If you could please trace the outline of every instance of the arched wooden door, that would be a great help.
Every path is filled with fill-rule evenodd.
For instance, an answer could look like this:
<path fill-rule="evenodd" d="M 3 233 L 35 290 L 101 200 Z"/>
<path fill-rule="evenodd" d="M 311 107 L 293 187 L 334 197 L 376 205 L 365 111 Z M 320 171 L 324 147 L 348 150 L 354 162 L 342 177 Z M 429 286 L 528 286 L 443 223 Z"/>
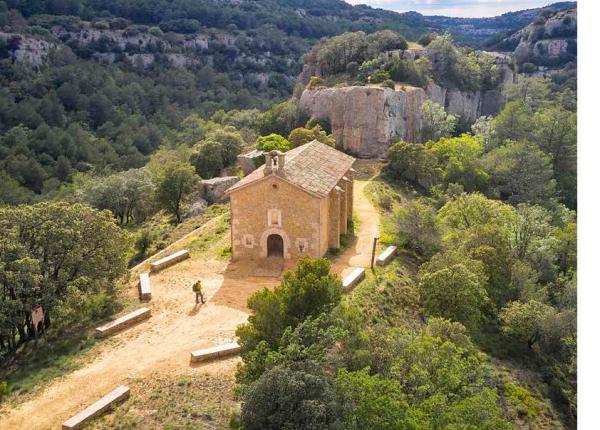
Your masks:
<path fill-rule="evenodd" d="M 267 256 L 271 257 L 272 256 L 283 257 L 283 238 L 278 234 L 270 234 L 267 239 Z"/>

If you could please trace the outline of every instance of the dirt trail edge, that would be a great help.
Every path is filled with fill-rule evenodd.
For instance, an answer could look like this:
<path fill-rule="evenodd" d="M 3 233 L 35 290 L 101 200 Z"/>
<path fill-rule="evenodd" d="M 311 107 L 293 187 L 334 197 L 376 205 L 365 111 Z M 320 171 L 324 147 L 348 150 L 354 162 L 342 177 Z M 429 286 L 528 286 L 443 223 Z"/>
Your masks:
<path fill-rule="evenodd" d="M 239 357 L 197 365 L 190 365 L 190 352 L 195 349 L 231 341 L 238 325 L 246 321 L 248 314 L 245 304 L 248 296 L 259 289 L 276 285 L 280 279 L 254 276 L 254 268 L 241 264 L 193 257 L 151 277 L 153 299 L 148 305 L 152 310 L 152 318 L 101 342 L 93 360 L 83 367 L 51 382 L 31 398 L 11 409 L 0 409 L 0 428 L 37 430 L 58 429 L 65 420 L 118 386 L 136 378 L 143 378 L 153 374 L 175 375 L 207 373 L 216 376 L 233 374 Z M 340 274 L 349 266 L 369 267 L 372 239 L 378 232 L 379 215 L 364 194 L 364 188 L 370 179 L 356 179 L 354 187 L 354 210 L 361 222 L 353 242 L 334 262 L 333 270 Z M 191 288 L 192 282 L 201 278 L 209 300 L 202 306 L 196 306 Z M 190 234 L 201 234 L 201 228 Z"/>

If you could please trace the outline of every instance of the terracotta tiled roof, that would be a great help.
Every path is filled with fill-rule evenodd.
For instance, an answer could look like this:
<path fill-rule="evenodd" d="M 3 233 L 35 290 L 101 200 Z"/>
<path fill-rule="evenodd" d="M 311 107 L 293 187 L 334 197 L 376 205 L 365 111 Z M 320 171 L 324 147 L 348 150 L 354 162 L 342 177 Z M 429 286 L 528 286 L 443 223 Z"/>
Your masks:
<path fill-rule="evenodd" d="M 307 191 L 322 197 L 327 196 L 340 180 L 352 166 L 356 159 L 346 154 L 316 140 L 314 140 L 306 144 L 286 152 L 284 166 L 283 175 L 274 170 L 273 175 L 279 175 L 289 182 Z M 228 189 L 228 193 L 265 177 L 264 166 L 261 166 Z"/>

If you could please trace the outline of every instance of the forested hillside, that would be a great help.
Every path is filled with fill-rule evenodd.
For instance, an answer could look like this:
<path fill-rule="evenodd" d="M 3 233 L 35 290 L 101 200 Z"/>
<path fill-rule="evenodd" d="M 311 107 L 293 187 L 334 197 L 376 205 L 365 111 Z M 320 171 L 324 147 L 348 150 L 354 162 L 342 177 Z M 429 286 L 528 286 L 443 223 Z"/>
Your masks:
<path fill-rule="evenodd" d="M 553 13 L 568 9 L 576 8 L 576 2 L 561 2 L 553 3 L 543 7 L 505 13 L 499 16 L 494 17 L 472 18 L 458 18 L 439 16 L 432 16 L 425 19 L 434 26 L 440 27 L 447 31 L 452 32 L 455 37 L 462 43 L 477 47 L 481 47 L 488 44 L 493 41 L 512 33 L 530 24 L 536 17 L 542 13 Z"/>
<path fill-rule="evenodd" d="M 28 202 L 54 194 L 78 172 L 108 172 L 143 166 L 161 142 L 168 142 L 184 117 L 193 111 L 207 117 L 220 109 L 264 108 L 290 96 L 296 76 L 300 73 L 302 55 L 317 38 L 350 30 L 372 31 L 383 28 L 392 28 L 414 38 L 430 30 L 420 16 L 352 6 L 337 0 L 303 1 L 148 1 L 126 2 L 75 0 L 71 1 L 0 1 L 0 178 L 0 201 L 11 203 Z"/>
<path fill-rule="evenodd" d="M 230 428 L 251 429 L 573 429 L 577 424 L 577 68 L 548 71 L 542 61 L 522 68 L 531 59 L 547 59 L 544 50 L 530 50 L 537 43 L 557 39 L 547 29 L 557 15 L 568 39 L 577 28 L 565 11 L 541 15 L 519 32 L 518 43 L 529 56 L 515 68 L 507 55 L 488 54 L 465 47 L 418 14 L 397 14 L 332 0 L 196 1 L 0 0 L 0 228 L 0 401 L 6 396 L 18 403 L 23 393 L 73 368 L 73 357 L 87 356 L 90 328 L 129 304 L 127 270 L 191 231 L 216 220 L 212 228 L 187 238 L 196 265 L 229 264 L 228 206 L 223 204 L 207 205 L 198 194 L 198 181 L 226 174 L 241 175 L 236 156 L 246 149 L 286 151 L 315 139 L 336 146 L 331 119 L 311 117 L 292 93 L 297 77 L 308 89 L 349 87 L 392 93 L 442 87 L 479 106 L 474 94 L 494 90 L 499 101 L 495 113 L 466 122 L 429 98 L 416 106 L 423 118 L 411 141 L 395 136 L 386 148 L 387 160 L 372 162 L 375 171 L 356 172 L 380 222 L 380 244 L 398 246 L 398 257 L 388 266 L 368 271 L 364 283 L 346 293 L 330 266 L 351 242 L 363 215 L 358 208 L 340 247 L 320 259 L 305 259 L 283 277 L 279 286 L 250 295 L 247 306 L 253 315 L 236 332 L 243 360 L 236 374 L 238 409 L 227 411 Z M 198 417 L 194 396 L 187 399 L 185 389 L 199 385 L 175 382 L 186 411 L 176 417 L 181 425 L 195 426 L 212 415 Z M 117 411 L 104 428 L 140 428 L 142 421 L 128 421 L 127 410 Z M 30 310 L 40 303 L 45 310 L 44 337 L 40 340 Z M 168 417 L 136 407 L 135 414 L 151 418 L 155 427 L 169 428 Z M 176 327 L 199 312 L 178 311 L 172 322 Z M 211 272 L 211 295 L 225 275 Z M 565 43 L 566 62 L 576 64 L 576 56 Z"/>

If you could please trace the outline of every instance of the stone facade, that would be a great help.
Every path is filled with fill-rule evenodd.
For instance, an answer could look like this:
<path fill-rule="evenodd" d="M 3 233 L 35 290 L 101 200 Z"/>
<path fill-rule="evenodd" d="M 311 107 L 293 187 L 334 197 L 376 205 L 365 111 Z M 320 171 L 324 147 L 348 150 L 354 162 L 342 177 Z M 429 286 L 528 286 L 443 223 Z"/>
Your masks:
<path fill-rule="evenodd" d="M 313 151 L 327 145 L 311 142 L 305 150 L 301 147 L 284 154 L 273 152 L 266 155 L 266 164 L 249 176 L 226 192 L 230 196 L 231 212 L 231 235 L 233 259 L 261 259 L 271 256 L 280 256 L 286 259 L 294 259 L 304 256 L 322 256 L 331 248 L 340 248 L 340 234 L 345 233 L 352 214 L 352 158 L 329 147 L 325 150 L 343 155 L 343 161 L 332 175 L 331 169 L 324 165 L 322 172 L 313 166 L 306 167 L 312 177 L 320 177 L 327 183 L 321 183 L 321 187 L 312 187 L 302 180 L 301 167 L 311 160 L 303 160 L 318 155 Z"/>

